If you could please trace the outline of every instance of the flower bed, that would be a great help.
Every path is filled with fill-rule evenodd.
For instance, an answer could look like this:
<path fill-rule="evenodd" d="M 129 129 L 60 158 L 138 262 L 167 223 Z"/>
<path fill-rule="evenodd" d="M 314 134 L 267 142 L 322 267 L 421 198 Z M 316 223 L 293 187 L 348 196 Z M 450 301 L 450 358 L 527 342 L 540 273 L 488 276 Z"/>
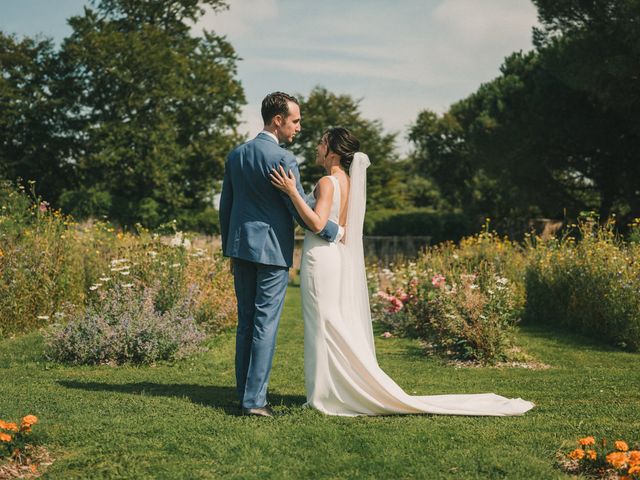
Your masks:
<path fill-rule="evenodd" d="M 606 341 L 610 344 L 634 351 L 640 350 L 640 244 L 633 242 L 625 242 L 615 234 L 612 223 L 599 228 L 593 219 L 588 219 L 577 226 L 579 241 L 573 236 L 567 236 L 559 240 L 532 242 L 528 251 L 529 262 L 526 271 L 526 302 L 525 321 L 533 323 L 549 324 L 567 328 Z"/>
<path fill-rule="evenodd" d="M 427 249 L 416 261 L 403 264 L 382 271 L 377 275 L 370 274 L 373 290 L 378 292 L 372 297 L 374 318 L 396 334 L 420 337 L 428 348 L 453 358 L 488 363 L 509 360 L 513 350 L 513 328 L 517 323 L 523 307 L 523 294 L 520 283 L 506 276 L 517 277 L 519 273 L 512 268 L 522 263 L 523 254 L 519 246 L 486 231 L 476 236 L 466 239 L 458 246 L 449 243 Z"/>
<path fill-rule="evenodd" d="M 31 436 L 33 426 L 39 421 L 35 415 L 25 415 L 19 425 L 15 422 L 6 422 L 0 418 L 0 478 L 35 478 L 40 476 L 45 468 L 52 463 L 47 450 L 35 445 Z"/>
<path fill-rule="evenodd" d="M 611 449 L 604 437 L 598 443 L 593 435 L 578 439 L 578 447 L 567 453 L 559 454 L 559 465 L 566 472 L 575 475 L 583 475 L 589 478 L 631 480 L 640 478 L 640 448 L 630 449 L 629 444 L 623 440 L 616 440 Z"/>
<path fill-rule="evenodd" d="M 106 222 L 100 221 L 79 225 L 36 197 L 34 192 L 28 193 L 5 182 L 0 184 L 0 196 L 3 206 L 0 216 L 0 337 L 32 331 L 41 327 L 54 325 L 59 339 L 61 330 L 70 322 L 87 333 L 90 318 L 105 317 L 108 308 L 104 304 L 117 296 L 131 312 L 152 300 L 153 306 L 145 309 L 146 320 L 136 324 L 145 332 L 153 332 L 154 341 L 144 341 L 147 346 L 156 341 L 162 343 L 159 331 L 169 332 L 168 323 L 164 327 L 152 328 L 151 323 L 162 324 L 161 319 L 168 315 L 184 328 L 187 317 L 203 332 L 215 333 L 234 324 L 236 316 L 232 277 L 217 245 L 206 243 L 197 248 L 179 232 L 169 241 L 157 234 L 139 227 L 135 233 L 120 231 Z M 152 354 L 146 358 L 163 358 L 167 356 Z M 100 358 L 102 354 L 95 352 L 94 358 Z M 184 337 L 196 338 L 196 333 Z M 107 330 L 93 328 L 94 332 Z M 191 347 L 174 351 L 187 351 Z M 186 331 L 195 332 L 190 326 Z"/>

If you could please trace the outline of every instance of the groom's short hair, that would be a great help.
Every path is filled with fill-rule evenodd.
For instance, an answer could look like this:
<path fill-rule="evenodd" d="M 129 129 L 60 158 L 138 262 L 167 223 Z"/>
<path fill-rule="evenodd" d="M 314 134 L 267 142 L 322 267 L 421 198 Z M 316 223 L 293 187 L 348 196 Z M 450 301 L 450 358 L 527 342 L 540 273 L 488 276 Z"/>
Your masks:
<path fill-rule="evenodd" d="M 283 92 L 274 92 L 266 96 L 262 101 L 261 112 L 264 123 L 266 125 L 270 124 L 271 120 L 277 115 L 282 115 L 285 119 L 289 114 L 288 101 L 299 105 L 298 100 L 294 97 Z"/>

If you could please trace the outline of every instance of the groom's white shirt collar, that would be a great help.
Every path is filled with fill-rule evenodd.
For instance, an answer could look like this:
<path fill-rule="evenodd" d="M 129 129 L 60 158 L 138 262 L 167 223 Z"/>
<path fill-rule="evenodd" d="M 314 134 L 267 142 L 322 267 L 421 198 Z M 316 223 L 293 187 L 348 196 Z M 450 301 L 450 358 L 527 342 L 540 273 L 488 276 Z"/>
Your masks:
<path fill-rule="evenodd" d="M 266 130 L 262 130 L 262 132 L 260 132 L 269 136 L 270 136 L 278 145 L 279 143 L 278 139 L 275 134 Z"/>

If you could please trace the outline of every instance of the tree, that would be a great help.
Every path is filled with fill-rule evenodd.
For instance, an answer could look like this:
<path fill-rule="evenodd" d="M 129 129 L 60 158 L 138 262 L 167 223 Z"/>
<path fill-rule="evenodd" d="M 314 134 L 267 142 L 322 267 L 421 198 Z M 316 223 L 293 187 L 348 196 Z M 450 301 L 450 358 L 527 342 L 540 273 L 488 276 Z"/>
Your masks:
<path fill-rule="evenodd" d="M 59 55 L 60 73 L 53 87 L 55 95 L 62 99 L 67 120 L 67 130 L 74 141 L 73 160 L 78 176 L 78 183 L 63 194 L 61 200 L 66 208 L 82 215 L 104 213 L 124 224 L 140 223 L 152 227 L 173 218 L 192 216 L 212 205 L 216 179 L 221 177 L 226 153 L 241 140 L 236 130 L 241 106 L 245 101 L 241 85 L 235 78 L 237 57 L 232 46 L 222 37 L 206 31 L 202 37 L 190 37 L 188 21 L 195 22 L 203 12 L 201 6 L 206 4 L 215 9 L 227 8 L 222 0 L 104 0 L 94 3 L 97 9 L 85 8 L 84 14 L 68 20 L 74 32 L 64 40 Z"/>
<path fill-rule="evenodd" d="M 471 104 L 468 99 L 453 105 L 449 111 L 440 116 L 430 110 L 425 110 L 419 114 L 417 119 L 410 129 L 409 140 L 415 145 L 411 157 L 413 175 L 408 185 L 420 178 L 435 189 L 431 194 L 431 205 L 436 206 L 438 212 L 447 213 L 464 214 L 468 229 L 474 231 L 484 223 L 486 217 L 493 218 L 493 227 L 514 233 L 520 228 L 518 224 L 521 216 L 513 185 L 500 179 L 505 177 L 498 171 L 487 172 L 487 165 L 481 161 L 482 157 L 472 140 L 470 128 L 465 122 L 468 117 L 477 120 L 477 112 L 471 110 Z"/>
<path fill-rule="evenodd" d="M 414 173 L 424 178 L 433 180 L 438 187 L 441 194 L 451 205 L 460 206 L 468 203 L 472 195 L 470 186 L 475 170 L 470 160 L 468 143 L 463 130 L 454 115 L 447 113 L 441 116 L 430 110 L 420 112 L 415 123 L 410 128 L 408 138 L 415 145 L 411 156 Z"/>
<path fill-rule="evenodd" d="M 52 96 L 50 89 L 51 80 L 55 73 L 56 65 L 52 42 L 48 40 L 38 40 L 26 37 L 19 41 L 13 36 L 9 36 L 0 32 L 0 176 L 13 181 L 19 179 L 36 181 L 38 193 L 51 202 L 57 201 L 58 195 L 68 180 L 73 177 L 73 166 L 67 161 L 69 144 L 61 128 L 62 122 L 58 100 Z"/>
<path fill-rule="evenodd" d="M 367 193 L 367 206 L 370 210 L 384 208 L 403 208 L 408 204 L 407 197 L 403 184 L 405 173 L 394 148 L 395 134 L 384 134 L 381 122 L 364 119 L 359 108 L 359 102 L 348 95 L 337 95 L 322 87 L 315 87 L 307 97 L 299 97 L 302 116 L 302 129 L 291 148 L 301 161 L 301 179 L 306 190 L 325 173 L 320 166 L 315 165 L 316 147 L 324 132 L 331 126 L 345 126 L 361 141 L 361 150 L 369 155 L 371 165 L 368 170 Z"/>
<path fill-rule="evenodd" d="M 592 182 L 586 181 L 584 163 L 577 161 L 578 148 L 588 148 L 589 143 L 586 138 L 579 141 L 568 141 L 580 128 L 584 129 L 586 120 L 592 116 L 589 106 L 582 96 L 560 84 L 544 67 L 539 54 L 532 52 L 526 54 L 516 53 L 507 58 L 501 68 L 502 76 L 481 86 L 476 93 L 452 106 L 451 111 L 459 120 L 473 154 L 473 163 L 496 181 L 502 190 L 502 198 L 512 207 L 513 215 L 541 215 L 554 217 L 561 216 L 564 208 L 575 212 L 592 206 L 595 190 Z M 503 207 L 501 215 L 507 211 Z"/>
<path fill-rule="evenodd" d="M 414 156 L 419 172 L 433 179 L 446 198 L 456 206 L 468 201 L 465 208 L 478 211 L 512 224 L 539 215 L 550 217 L 577 216 L 581 210 L 597 210 L 603 219 L 614 213 L 628 218 L 640 215 L 640 164 L 637 160 L 637 152 L 640 148 L 640 85 L 636 66 L 640 63 L 640 2 L 636 0 L 606 0 L 602 2 L 587 0 L 537 0 L 542 27 L 534 31 L 535 51 L 514 53 L 505 59 L 500 76 L 482 85 L 475 93 L 451 106 L 448 112 L 440 118 L 429 112 L 421 114 L 413 128 L 410 137 L 416 146 Z M 481 184 L 484 194 L 476 189 Z"/>
<path fill-rule="evenodd" d="M 542 26 L 534 31 L 534 41 L 545 61 L 545 68 L 563 84 L 575 92 L 580 92 L 596 113 L 601 125 L 595 138 L 589 137 L 592 148 L 586 160 L 591 164 L 590 173 L 600 192 L 600 215 L 605 218 L 612 211 L 633 216 L 640 216 L 640 163 L 637 159 L 637 153 L 640 146 L 640 86 L 638 68 L 640 61 L 640 0 L 605 0 L 596 2 L 587 0 L 563 0 L 559 1 L 535 0 Z"/>

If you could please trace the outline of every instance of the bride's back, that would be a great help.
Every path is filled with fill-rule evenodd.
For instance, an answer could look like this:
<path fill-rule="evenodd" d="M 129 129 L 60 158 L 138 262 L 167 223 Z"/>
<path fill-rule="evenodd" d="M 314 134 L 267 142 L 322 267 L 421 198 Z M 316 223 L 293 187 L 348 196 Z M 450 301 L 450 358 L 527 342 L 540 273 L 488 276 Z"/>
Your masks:
<path fill-rule="evenodd" d="M 349 176 L 342 172 L 340 173 L 342 174 L 334 175 L 338 182 L 340 190 L 340 196 L 339 225 L 343 226 L 346 224 L 347 214 L 348 199 L 350 187 L 350 183 Z"/>

